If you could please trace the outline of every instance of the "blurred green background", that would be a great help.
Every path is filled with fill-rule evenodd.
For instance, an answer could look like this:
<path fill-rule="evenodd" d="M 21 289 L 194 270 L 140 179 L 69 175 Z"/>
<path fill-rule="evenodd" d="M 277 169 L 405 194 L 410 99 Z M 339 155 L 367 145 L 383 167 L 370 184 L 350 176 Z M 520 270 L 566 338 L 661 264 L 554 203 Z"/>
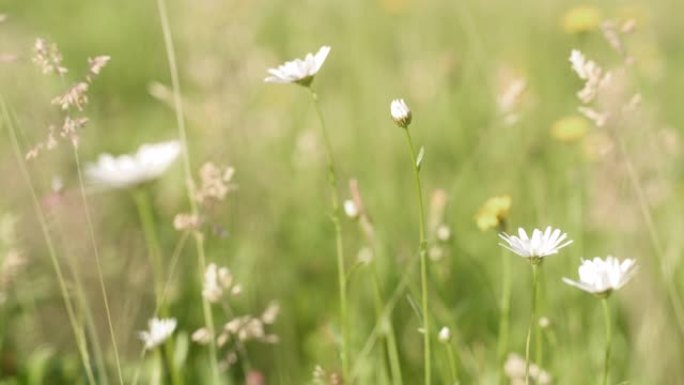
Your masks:
<path fill-rule="evenodd" d="M 543 313 L 552 323 L 545 335 L 545 366 L 557 384 L 597 383 L 602 365 L 604 333 L 599 300 L 561 283 L 561 276 L 575 278 L 580 258 L 609 255 L 637 258 L 640 268 L 637 278 L 611 299 L 616 321 L 612 378 L 615 384 L 684 384 L 684 342 L 669 304 L 663 280 L 672 280 L 681 296 L 683 231 L 681 145 L 684 44 L 680 16 L 684 10 L 681 1 L 447 1 L 425 0 L 270 1 L 168 0 L 187 116 L 191 163 L 195 171 L 206 161 L 235 166 L 238 188 L 210 217 L 217 231 L 207 231 L 208 260 L 230 267 L 244 290 L 234 306 L 240 313 L 259 314 L 272 299 L 281 303 L 281 313 L 273 330 L 280 338 L 278 345 L 249 344 L 251 368 L 264 374 L 267 384 L 307 384 L 316 365 L 339 371 L 336 343 L 338 306 L 333 232 L 330 224 L 324 154 L 314 109 L 304 88 L 264 84 L 265 70 L 329 44 L 333 50 L 314 83 L 326 118 L 340 177 L 339 193 L 349 198 L 347 180 L 357 178 L 380 243 L 375 259 L 388 297 L 416 256 L 418 218 L 410 163 L 401 130 L 389 119 L 389 102 L 404 97 L 415 115 L 411 129 L 417 145 L 426 148 L 422 173 L 427 206 L 434 191 L 443 188 L 448 198 L 444 219 L 454 235 L 430 266 L 434 323 L 452 328 L 463 384 L 495 384 L 501 253 L 495 231 L 480 232 L 473 218 L 481 204 L 493 195 L 510 194 L 513 202 L 509 222 L 512 227 L 561 227 L 576 243 L 545 262 Z M 24 150 L 45 137 L 46 127 L 60 116 L 50 101 L 63 87 L 59 81 L 43 75 L 31 62 L 31 49 L 37 36 L 59 44 L 71 82 L 86 70 L 88 57 L 105 54 L 113 58 L 90 90 L 89 125 L 81 134 L 81 159 L 94 160 L 100 152 L 132 153 L 140 144 L 178 137 L 170 95 L 170 78 L 156 3 L 151 0 L 1 0 L 0 11 L 8 17 L 0 26 L 0 92 L 14 111 Z M 28 261 L 8 286 L 1 306 L 0 384 L 64 384 L 85 383 L 41 234 L 4 129 L 0 165 L 3 176 L 0 210 L 14 229 L 0 250 L 19 249 Z M 136 335 L 155 311 L 144 241 L 131 195 L 122 190 L 89 195 L 119 345 L 127 378 L 138 368 L 141 344 Z M 596 20 L 636 20 L 636 30 L 624 38 L 634 62 L 629 68 L 629 89 L 643 96 L 639 115 L 618 127 L 598 129 L 583 119 L 587 131 L 567 141 L 554 137 L 552 128 L 562 117 L 577 116 L 579 81 L 569 68 L 569 50 L 578 48 L 607 68 L 621 66 L 621 58 L 604 39 Z M 65 144 L 28 164 L 39 194 L 48 199 L 54 175 L 63 178 L 65 189 L 49 219 L 64 263 L 76 266 L 67 279 L 82 278 L 110 370 L 112 357 L 71 153 Z M 349 277 L 353 355 L 361 371 L 360 384 L 383 384 L 379 346 L 365 356 L 360 353 L 374 325 L 369 268 L 361 266 Z M 170 313 L 179 320 L 179 339 L 203 325 L 195 250 L 187 245 L 171 283 Z M 164 177 L 149 186 L 164 255 L 169 258 L 180 235 L 172 226 L 174 214 L 188 210 L 180 161 Z M 407 385 L 422 382 L 422 339 L 410 300 L 419 298 L 417 273 L 392 314 Z M 529 313 L 530 268 L 525 261 L 508 252 L 514 272 L 510 352 L 522 354 Z M 658 265 L 641 206 L 613 133 L 623 139 L 663 248 L 662 265 Z M 184 373 L 188 384 L 209 383 L 206 348 L 191 344 Z M 343 226 L 348 266 L 353 266 L 365 240 L 350 219 Z M 446 351 L 435 343 L 435 383 L 447 383 Z M 527 86 L 509 106 L 500 99 L 517 79 Z M 237 366 L 224 373 L 230 383 L 245 383 L 243 370 Z M 579 5 L 590 7 L 589 16 L 571 16 Z"/>

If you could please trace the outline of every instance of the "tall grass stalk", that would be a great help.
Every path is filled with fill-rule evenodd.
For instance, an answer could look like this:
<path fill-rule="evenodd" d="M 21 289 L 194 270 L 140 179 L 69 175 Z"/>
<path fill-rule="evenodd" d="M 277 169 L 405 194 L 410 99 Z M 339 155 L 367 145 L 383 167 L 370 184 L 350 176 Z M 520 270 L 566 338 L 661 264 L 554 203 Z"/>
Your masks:
<path fill-rule="evenodd" d="M 99 284 L 105 310 L 112 347 L 114 352 L 115 363 L 117 371 L 117 374 L 120 385 L 124 385 L 123 375 L 116 337 L 113 325 L 107 291 L 102 270 L 101 261 L 96 239 L 91 215 L 88 202 L 86 196 L 84 180 L 82 170 L 78 149 L 75 145 L 72 146 L 76 165 L 79 184 L 79 188 L 89 231 L 89 236 L 93 251 L 98 277 Z"/>
<path fill-rule="evenodd" d="M 445 344 L 446 346 L 448 360 L 448 364 L 451 378 L 451 384 L 455 385 L 459 384 L 459 380 L 458 369 L 456 359 L 456 353 L 455 355 L 454 350 L 451 340 Z"/>
<path fill-rule="evenodd" d="M 530 385 L 530 352 L 532 335 L 535 329 L 536 321 L 537 293 L 538 279 L 541 262 L 531 261 L 532 271 L 532 280 L 531 303 L 531 315 L 527 332 L 525 354 L 525 385 Z"/>
<path fill-rule="evenodd" d="M 498 376 L 498 381 L 500 385 L 506 384 L 506 379 L 503 373 L 503 369 L 508 349 L 510 322 L 511 286 L 511 258 L 506 249 L 500 248 L 501 257 L 502 275 L 502 290 L 500 304 L 499 331 L 497 345 L 497 354 L 498 366 L 497 370 Z M 499 228 L 499 232 L 506 232 L 506 225 L 504 221 Z"/>
<path fill-rule="evenodd" d="M 412 138 L 407 126 L 404 130 L 415 178 L 417 204 L 419 211 L 419 252 L 421 285 L 421 290 L 424 342 L 424 376 L 426 385 L 431 385 L 431 347 L 430 343 L 431 339 L 430 330 L 427 276 L 427 247 L 425 217 L 422 189 L 420 174 L 420 166 L 417 162 L 416 154 Z"/>
<path fill-rule="evenodd" d="M 603 378 L 602 385 L 608 385 L 609 371 L 611 353 L 612 337 L 611 322 L 610 311 L 608 302 L 608 298 L 602 298 L 601 303 L 602 301 L 603 312 L 605 325 L 606 337 L 605 359 L 604 366 Z"/>
<path fill-rule="evenodd" d="M 192 214 L 197 215 L 199 210 L 192 194 L 195 190 L 190 163 L 184 112 L 178 71 L 172 35 L 165 0 L 157 0 L 157 4 L 167 57 L 171 79 L 173 92 L 174 108 L 176 116 L 178 133 L 182 148 L 182 157 L 188 198 Z M 196 229 L 193 233 L 197 252 L 200 282 L 203 280 L 206 267 L 206 258 L 204 248 L 204 236 Z M 215 385 L 221 383 L 218 367 L 217 347 L 214 338 L 208 344 L 210 359 L 210 364 Z M 201 296 L 204 317 L 206 326 L 212 336 L 215 335 L 212 310 L 210 304 L 205 297 Z"/>
<path fill-rule="evenodd" d="M 48 251 L 53 268 L 57 277 L 61 295 L 65 305 L 70 325 L 72 329 L 84 370 L 89 383 L 95 385 L 97 384 L 91 365 L 91 358 L 89 353 L 85 336 L 81 327 L 79 326 L 73 304 L 70 297 L 60 263 L 59 262 L 53 240 L 48 228 L 46 218 L 40 203 L 28 170 L 19 144 L 15 127 L 4 99 L 0 95 L 0 104 L 2 108 L 3 120 L 3 124 L 8 129 L 13 150 L 21 174 L 29 189 L 35 213 L 39 223 Z"/>
<path fill-rule="evenodd" d="M 393 384 L 396 385 L 401 385 L 403 384 L 400 360 L 394 330 L 391 319 L 391 312 L 389 315 L 385 316 L 383 312 L 383 304 L 384 304 L 381 286 L 379 280 L 377 269 L 373 261 L 372 271 L 374 292 L 374 303 L 377 321 L 381 326 L 382 334 L 385 339 L 390 370 Z"/>
<path fill-rule="evenodd" d="M 161 297 L 163 289 L 163 284 L 162 280 L 164 276 L 162 262 L 161 250 L 158 238 L 156 232 L 156 223 L 149 196 L 144 187 L 140 187 L 132 192 L 133 194 L 142 228 L 150 264 L 153 271 L 154 279 L 155 297 L 156 305 L 159 310 L 161 316 L 168 316 L 167 311 L 162 304 Z"/>
<path fill-rule="evenodd" d="M 644 190 L 636 170 L 627 151 L 625 144 L 620 134 L 616 132 L 615 135 L 619 145 L 619 150 L 622 157 L 628 173 L 628 177 L 636 194 L 640 210 L 650 238 L 658 266 L 658 272 L 666 288 L 670 304 L 674 312 L 677 322 L 680 338 L 684 340 L 684 306 L 675 282 L 671 278 L 667 273 L 664 259 L 665 253 L 653 219 L 653 216 L 645 195 Z"/>
<path fill-rule="evenodd" d="M 337 177 L 332 152 L 332 148 L 324 118 L 318 99 L 318 97 L 311 87 L 308 87 L 320 124 L 323 139 L 326 151 L 326 156 L 328 172 L 328 181 L 330 189 L 332 209 L 331 217 L 334 227 L 336 242 L 336 250 L 338 277 L 338 284 L 340 307 L 341 352 L 341 357 L 343 377 L 346 380 L 350 379 L 349 333 L 348 322 L 348 310 L 346 280 L 346 271 L 340 220 L 340 203 L 337 188 Z"/>

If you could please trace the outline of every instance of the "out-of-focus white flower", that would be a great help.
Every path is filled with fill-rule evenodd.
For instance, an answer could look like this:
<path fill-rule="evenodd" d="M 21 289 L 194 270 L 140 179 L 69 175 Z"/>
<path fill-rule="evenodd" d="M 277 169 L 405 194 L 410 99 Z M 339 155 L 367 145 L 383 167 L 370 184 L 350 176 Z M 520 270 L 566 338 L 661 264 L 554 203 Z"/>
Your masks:
<path fill-rule="evenodd" d="M 109 188 L 125 188 L 156 179 L 165 172 L 182 151 L 178 140 L 159 143 L 142 145 L 135 154 L 127 154 L 116 157 L 109 154 L 102 154 L 96 163 L 87 164 L 85 172 L 88 179 L 91 184 Z"/>
<path fill-rule="evenodd" d="M 451 339 L 451 332 L 449 328 L 445 326 L 441 328 L 438 334 L 438 340 L 443 343 L 448 343 Z"/>
<path fill-rule="evenodd" d="M 402 128 L 406 128 L 411 122 L 412 118 L 412 114 L 409 108 L 403 99 L 396 99 L 391 102 L 390 110 L 391 116 L 394 122 Z"/>
<path fill-rule="evenodd" d="M 359 211 L 357 206 L 353 200 L 345 200 L 344 203 L 344 211 L 347 216 L 352 219 L 356 219 L 359 215 Z"/>
<path fill-rule="evenodd" d="M 322 46 L 315 55 L 310 53 L 307 54 L 304 59 L 297 59 L 286 62 L 276 68 L 267 69 L 270 75 L 263 80 L 268 83 L 295 83 L 305 86 L 309 86 L 327 58 L 331 48 L 328 46 Z"/>
<path fill-rule="evenodd" d="M 149 330 L 139 332 L 139 337 L 144 343 L 145 349 L 149 350 L 161 344 L 172 335 L 177 325 L 176 319 L 172 318 L 165 319 L 151 318 L 148 323 Z"/>
<path fill-rule="evenodd" d="M 532 233 L 532 237 L 529 237 L 524 229 L 519 228 L 518 232 L 518 236 L 509 235 L 505 233 L 499 234 L 500 238 L 504 240 L 507 244 L 499 244 L 517 254 L 522 257 L 530 259 L 533 263 L 541 261 L 545 256 L 557 254 L 560 249 L 572 243 L 572 240 L 567 240 L 567 233 L 562 233 L 560 229 L 554 229 L 549 226 L 543 232 L 538 229 L 534 229 Z"/>
<path fill-rule="evenodd" d="M 578 288 L 592 294 L 601 295 L 607 295 L 625 285 L 633 276 L 636 269 L 636 261 L 633 259 L 628 259 L 621 261 L 612 256 L 608 256 L 604 259 L 596 257 L 592 260 L 583 260 L 578 270 L 579 276 L 579 281 L 574 281 L 567 278 L 562 278 L 565 283 Z"/>

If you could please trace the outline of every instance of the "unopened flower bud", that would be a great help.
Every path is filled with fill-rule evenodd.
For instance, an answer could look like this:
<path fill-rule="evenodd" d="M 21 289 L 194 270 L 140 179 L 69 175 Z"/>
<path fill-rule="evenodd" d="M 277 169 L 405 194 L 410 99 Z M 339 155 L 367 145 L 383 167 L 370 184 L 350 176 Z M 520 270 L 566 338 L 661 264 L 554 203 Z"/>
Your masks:
<path fill-rule="evenodd" d="M 397 125 L 403 128 L 407 128 L 410 124 L 412 120 L 412 114 L 410 110 L 403 99 L 396 99 L 391 102 L 391 106 L 390 110 L 392 118 Z"/>

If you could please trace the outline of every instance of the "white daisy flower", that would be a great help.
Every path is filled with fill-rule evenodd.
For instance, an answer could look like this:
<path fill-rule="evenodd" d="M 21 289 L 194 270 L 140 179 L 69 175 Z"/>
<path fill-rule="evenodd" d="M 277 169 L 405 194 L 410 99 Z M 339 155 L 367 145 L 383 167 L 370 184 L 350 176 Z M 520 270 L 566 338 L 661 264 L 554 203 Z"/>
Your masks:
<path fill-rule="evenodd" d="M 156 179 L 164 173 L 179 155 L 181 151 L 181 147 L 178 141 L 170 141 L 161 143 L 142 145 L 135 154 L 128 154 L 115 157 L 109 154 L 102 154 L 96 163 L 87 164 L 85 171 L 88 180 L 91 184 L 109 188 L 126 188 Z"/>
<path fill-rule="evenodd" d="M 315 55 L 308 53 L 304 59 L 296 59 L 285 63 L 275 68 L 268 69 L 268 73 L 272 76 L 265 77 L 264 81 L 268 83 L 295 83 L 305 86 L 309 86 L 327 58 L 331 48 L 328 46 L 322 46 Z"/>
<path fill-rule="evenodd" d="M 177 325 L 177 322 L 175 318 L 163 319 L 153 318 L 148 321 L 149 330 L 139 332 L 139 337 L 144 343 L 144 347 L 148 350 L 160 345 L 172 335 Z"/>
<path fill-rule="evenodd" d="M 403 99 L 396 99 L 391 102 L 390 110 L 391 116 L 395 123 L 401 127 L 406 128 L 411 123 L 412 117 L 412 113 Z"/>
<path fill-rule="evenodd" d="M 567 233 L 562 233 L 560 229 L 554 229 L 549 226 L 543 232 L 538 229 L 534 229 L 532 233 L 532 237 L 529 237 L 523 228 L 518 228 L 518 236 L 509 235 L 505 233 L 499 234 L 500 238 L 504 240 L 507 244 L 500 243 L 500 245 L 517 254 L 522 257 L 530 259 L 531 262 L 538 262 L 546 256 L 550 255 L 557 254 L 560 249 L 572 243 L 572 240 L 567 240 Z"/>
<path fill-rule="evenodd" d="M 578 270 L 579 276 L 579 281 L 574 281 L 567 278 L 562 278 L 565 283 L 595 295 L 607 295 L 625 285 L 632 277 L 636 269 L 636 261 L 633 259 L 628 259 L 621 261 L 612 256 L 608 256 L 604 259 L 596 257 L 592 260 L 583 260 Z"/>

